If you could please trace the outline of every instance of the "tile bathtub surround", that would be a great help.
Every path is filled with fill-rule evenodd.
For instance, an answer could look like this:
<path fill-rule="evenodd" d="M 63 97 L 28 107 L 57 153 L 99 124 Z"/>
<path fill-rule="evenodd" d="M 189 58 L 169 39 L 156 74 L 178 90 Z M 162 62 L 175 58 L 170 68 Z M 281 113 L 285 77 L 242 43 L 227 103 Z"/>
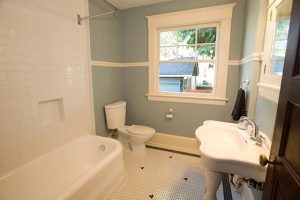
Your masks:
<path fill-rule="evenodd" d="M 126 150 L 124 155 L 125 165 L 125 178 L 122 184 L 108 200 L 145 200 L 149 199 L 164 200 L 204 200 L 205 184 L 205 179 L 203 175 L 203 168 L 201 167 L 200 158 L 196 156 L 185 155 L 181 154 L 158 150 L 157 149 L 147 148 L 146 156 L 136 155 Z M 222 183 L 218 190 L 217 195 L 217 200 L 241 200 L 241 196 L 232 189 L 229 185 L 228 179 L 225 177 L 222 181 Z"/>
<path fill-rule="evenodd" d="M 86 23 L 80 26 L 77 25 L 76 14 L 87 15 L 87 0 L 54 0 L 48 1 L 26 0 L 1 0 L 0 5 L 0 133 L 0 175 L 20 165 L 82 134 L 92 132 L 92 113 L 90 105 L 90 93 L 89 89 L 90 77 L 88 36 Z M 62 117 L 58 117 L 58 113 L 63 113 Z"/>

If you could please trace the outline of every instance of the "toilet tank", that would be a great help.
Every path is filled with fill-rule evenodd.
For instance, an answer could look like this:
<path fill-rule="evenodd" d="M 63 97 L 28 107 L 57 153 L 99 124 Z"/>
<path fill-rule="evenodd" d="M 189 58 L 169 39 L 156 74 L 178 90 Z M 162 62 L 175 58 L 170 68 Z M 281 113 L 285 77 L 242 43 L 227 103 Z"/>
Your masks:
<path fill-rule="evenodd" d="M 122 101 L 118 102 L 116 102 L 105 106 L 105 111 L 107 124 L 107 128 L 110 129 L 116 129 L 121 127 L 125 125 L 126 109 L 126 102 Z"/>

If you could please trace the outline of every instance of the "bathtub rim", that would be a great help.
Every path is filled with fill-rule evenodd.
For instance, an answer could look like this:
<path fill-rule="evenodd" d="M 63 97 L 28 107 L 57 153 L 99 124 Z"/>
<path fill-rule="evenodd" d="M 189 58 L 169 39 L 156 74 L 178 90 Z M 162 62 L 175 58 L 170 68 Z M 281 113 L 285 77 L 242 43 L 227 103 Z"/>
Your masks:
<path fill-rule="evenodd" d="M 63 189 L 62 192 L 58 193 L 55 197 L 55 199 L 68 199 L 69 196 L 79 189 L 93 177 L 99 172 L 99 170 L 111 162 L 112 160 L 113 159 L 119 155 L 122 157 L 123 162 L 122 164 L 124 170 L 123 150 L 123 148 L 120 142 L 114 139 L 110 138 L 105 138 L 116 144 L 116 149 L 114 150 L 107 156 L 99 162 L 94 166 L 80 176 L 72 183 Z M 124 180 L 124 171 L 122 171 L 123 175 L 119 178 Z M 77 181 L 80 180 L 82 181 Z"/>
<path fill-rule="evenodd" d="M 1 174 L 0 175 L 0 182 L 9 177 L 13 175 L 19 171 L 27 167 L 34 162 L 42 157 L 43 157 L 52 153 L 58 151 L 64 147 L 66 145 L 68 145 L 72 143 L 79 142 L 85 139 L 89 139 L 90 138 L 98 140 L 101 138 L 101 140 L 108 141 L 109 141 L 115 144 L 116 145 L 116 149 L 112 151 L 113 156 L 114 155 L 118 153 L 122 153 L 123 152 L 123 148 L 119 141 L 118 141 L 114 139 L 102 136 L 95 135 L 89 134 L 85 134 L 75 138 L 68 142 L 60 145 L 53 149 L 45 153 L 40 155 L 33 159 L 27 162 L 26 162 L 19 166 Z M 98 164 L 98 162 L 96 165 L 91 168 L 92 170 Z M 82 176 L 79 176 L 76 180 L 77 180 Z M 108 158 L 104 158 L 103 161 L 107 159 Z"/>

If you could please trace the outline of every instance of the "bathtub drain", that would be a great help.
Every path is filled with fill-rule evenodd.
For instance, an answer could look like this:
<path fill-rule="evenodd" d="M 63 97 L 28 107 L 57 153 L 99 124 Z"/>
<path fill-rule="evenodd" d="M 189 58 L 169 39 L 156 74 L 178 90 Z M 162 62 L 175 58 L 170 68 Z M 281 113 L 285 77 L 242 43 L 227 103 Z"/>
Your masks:
<path fill-rule="evenodd" d="M 98 148 L 100 149 L 98 150 L 105 151 L 105 145 L 100 145 Z"/>

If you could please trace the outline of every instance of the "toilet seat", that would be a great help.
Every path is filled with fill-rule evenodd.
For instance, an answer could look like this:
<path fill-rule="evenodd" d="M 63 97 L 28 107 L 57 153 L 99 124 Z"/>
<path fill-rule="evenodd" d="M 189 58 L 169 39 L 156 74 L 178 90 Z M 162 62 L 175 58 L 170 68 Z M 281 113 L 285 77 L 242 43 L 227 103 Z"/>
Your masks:
<path fill-rule="evenodd" d="M 151 135 L 155 133 L 155 129 L 154 129 L 150 127 L 138 125 L 133 125 L 129 127 L 128 126 L 127 131 L 130 133 L 134 135 Z"/>

